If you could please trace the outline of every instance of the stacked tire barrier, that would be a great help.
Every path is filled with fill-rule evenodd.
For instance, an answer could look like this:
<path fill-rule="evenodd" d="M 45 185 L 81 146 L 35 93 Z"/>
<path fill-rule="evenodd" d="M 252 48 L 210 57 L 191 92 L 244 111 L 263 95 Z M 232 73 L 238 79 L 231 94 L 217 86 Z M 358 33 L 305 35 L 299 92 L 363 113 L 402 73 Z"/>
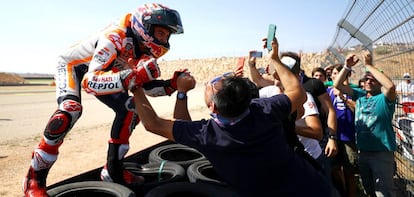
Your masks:
<path fill-rule="evenodd" d="M 114 183 L 103 182 L 99 180 L 99 171 L 103 168 L 101 167 L 79 176 L 69 179 L 48 187 L 48 194 L 52 197 L 87 196 L 130 197 L 140 196 L 151 197 L 184 196 L 201 196 L 205 197 L 214 196 L 237 196 L 235 192 L 230 189 L 227 184 L 218 177 L 210 163 L 201 153 L 194 149 L 183 145 L 167 142 L 135 154 L 125 159 L 124 166 L 125 168 L 136 175 L 144 177 L 144 183 L 132 186 L 126 186 Z"/>

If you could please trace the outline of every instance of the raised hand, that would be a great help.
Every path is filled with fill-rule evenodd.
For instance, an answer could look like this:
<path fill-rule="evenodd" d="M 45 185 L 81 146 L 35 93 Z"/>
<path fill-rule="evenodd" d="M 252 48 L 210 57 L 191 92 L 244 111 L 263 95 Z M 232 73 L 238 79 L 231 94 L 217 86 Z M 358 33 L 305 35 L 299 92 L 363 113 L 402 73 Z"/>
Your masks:
<path fill-rule="evenodd" d="M 373 65 L 372 62 L 372 57 L 371 52 L 367 51 L 369 50 L 364 50 L 363 52 L 365 63 L 365 65 Z"/>
<path fill-rule="evenodd" d="M 182 69 L 175 71 L 171 79 L 170 80 L 170 85 L 173 89 L 177 90 L 177 79 L 182 75 L 189 75 L 189 70 L 187 69 Z"/>
<path fill-rule="evenodd" d="M 347 67 L 351 67 L 355 65 L 359 62 L 359 60 L 356 56 L 355 54 L 351 54 L 347 56 L 346 61 L 346 65 Z"/>
<path fill-rule="evenodd" d="M 196 81 L 192 75 L 189 74 L 191 73 L 186 73 L 179 75 L 179 77 L 177 79 L 177 91 L 182 92 L 188 92 L 190 90 L 195 88 L 196 82 Z"/>
<path fill-rule="evenodd" d="M 243 77 L 244 73 L 244 69 L 245 59 L 247 58 L 243 57 L 239 57 L 238 59 L 237 66 L 234 70 L 233 72 L 234 72 L 237 77 Z"/>
<path fill-rule="evenodd" d="M 268 54 L 267 56 L 272 59 L 277 60 L 275 59 L 279 59 L 278 52 L 279 54 L 279 45 L 278 41 L 276 37 L 275 36 L 272 42 L 271 41 L 272 45 L 272 49 Z M 268 46 L 266 45 L 267 39 L 268 38 L 265 38 L 261 40 L 265 42 L 264 46 Z"/>
<path fill-rule="evenodd" d="M 257 52 L 253 50 L 254 51 L 249 51 L 248 61 L 248 65 L 252 66 L 256 66 L 256 57 L 254 57 L 253 58 L 252 53 Z"/>

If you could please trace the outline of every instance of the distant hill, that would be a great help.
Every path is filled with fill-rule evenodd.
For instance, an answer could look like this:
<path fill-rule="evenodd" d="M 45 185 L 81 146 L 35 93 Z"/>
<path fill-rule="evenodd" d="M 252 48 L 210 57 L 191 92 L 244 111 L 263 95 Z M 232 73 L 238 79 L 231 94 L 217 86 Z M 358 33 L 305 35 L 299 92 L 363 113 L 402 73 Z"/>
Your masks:
<path fill-rule="evenodd" d="M 160 60 L 158 61 L 161 71 L 161 78 L 166 79 L 171 78 L 175 70 L 188 68 L 198 82 L 202 83 L 217 75 L 233 70 L 236 68 L 239 57 L 216 57 L 218 58 L 195 59 L 168 60 Z M 53 74 L 25 73 L 0 73 L 0 85 L 9 84 L 19 84 L 48 83 L 53 86 Z M 399 78 L 403 72 L 414 72 L 414 65 L 409 63 L 413 61 L 414 55 L 407 60 L 408 62 L 390 61 L 382 61 L 377 63 L 376 67 L 380 68 L 392 78 Z M 311 70 L 316 67 L 319 67 L 326 64 L 327 60 L 327 52 L 322 52 L 318 53 L 304 53 L 301 60 L 302 68 L 308 76 L 311 76 Z M 356 83 L 364 73 L 364 66 L 360 65 L 354 67 L 354 73 L 351 78 L 351 82 Z M 263 67 L 267 64 L 263 57 L 257 60 L 257 67 Z M 246 58 L 244 70 L 244 76 L 249 78 L 250 74 Z M 353 53 L 360 54 L 360 51 L 357 50 Z M 380 58 L 385 55 L 376 55 Z"/>
<path fill-rule="evenodd" d="M 17 75 L 26 79 L 30 78 L 31 79 L 53 79 L 54 77 L 54 75 L 53 74 L 49 74 L 35 73 L 18 73 Z"/>
<path fill-rule="evenodd" d="M 1 85 L 16 84 L 25 84 L 26 82 L 24 78 L 16 74 L 10 73 L 8 73 L 0 72 L 0 83 Z"/>
<path fill-rule="evenodd" d="M 51 74 L 28 73 L 8 73 L 0 72 L 0 85 L 3 86 L 24 85 L 54 85 L 54 79 L 53 81 L 54 76 Z"/>

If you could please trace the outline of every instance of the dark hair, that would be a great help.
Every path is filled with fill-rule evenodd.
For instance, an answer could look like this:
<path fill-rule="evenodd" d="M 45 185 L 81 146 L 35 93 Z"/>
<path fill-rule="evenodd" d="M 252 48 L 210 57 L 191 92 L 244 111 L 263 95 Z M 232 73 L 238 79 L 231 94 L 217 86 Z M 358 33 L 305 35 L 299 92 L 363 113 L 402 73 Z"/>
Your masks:
<path fill-rule="evenodd" d="M 281 59 L 282 57 L 287 56 L 292 58 L 296 61 L 295 65 L 291 68 L 289 69 L 295 74 L 299 74 L 301 70 L 300 65 L 301 67 L 301 59 L 297 53 L 293 52 L 284 52 L 280 54 Z"/>
<path fill-rule="evenodd" d="M 313 68 L 312 73 L 312 78 L 313 76 L 316 72 L 318 72 L 322 73 L 325 77 L 326 79 L 327 76 L 326 71 L 321 67 L 315 67 L 317 68 Z"/>
<path fill-rule="evenodd" d="M 259 89 L 255 83 L 250 80 L 251 79 L 246 78 L 246 80 L 250 88 L 249 88 L 251 96 L 251 98 L 259 98 Z"/>
<path fill-rule="evenodd" d="M 366 70 L 364 77 L 363 78 L 366 82 L 368 78 L 370 78 L 376 80 L 377 80 L 373 75 L 371 72 L 367 71 Z"/>
<path fill-rule="evenodd" d="M 339 71 L 339 72 L 343 69 L 343 65 L 341 64 L 335 64 L 333 67 L 333 69 L 335 69 Z"/>
<path fill-rule="evenodd" d="M 248 108 L 253 95 L 256 93 L 252 93 L 252 86 L 248 78 L 234 77 L 229 78 L 222 79 L 222 89 L 217 92 L 213 97 L 213 100 L 217 110 L 221 116 L 229 118 L 238 116 L 244 112 Z"/>
<path fill-rule="evenodd" d="M 362 79 L 359 79 L 358 83 L 358 87 L 361 88 L 363 88 L 363 86 L 361 86 L 361 83 L 365 83 L 366 79 L 364 78 L 360 78 Z"/>
<path fill-rule="evenodd" d="M 334 69 L 338 71 L 339 72 L 345 67 L 341 64 L 335 64 L 333 68 Z M 352 73 L 352 71 L 347 73 L 347 77 L 350 77 Z"/>

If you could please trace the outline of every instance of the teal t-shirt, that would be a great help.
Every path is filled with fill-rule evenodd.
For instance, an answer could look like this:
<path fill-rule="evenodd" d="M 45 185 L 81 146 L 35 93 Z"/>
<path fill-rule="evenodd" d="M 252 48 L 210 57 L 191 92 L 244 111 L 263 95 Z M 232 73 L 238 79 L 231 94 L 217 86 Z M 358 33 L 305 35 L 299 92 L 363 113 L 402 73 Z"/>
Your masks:
<path fill-rule="evenodd" d="M 359 150 L 368 151 L 396 151 L 396 143 L 395 134 L 392 127 L 392 120 L 395 109 L 395 101 L 388 101 L 388 100 L 383 93 L 367 98 L 362 92 L 358 91 L 354 91 L 354 95 L 357 100 L 355 110 L 356 142 Z"/>
<path fill-rule="evenodd" d="M 328 81 L 324 82 L 325 87 L 332 87 L 333 85 L 333 81 Z M 352 88 L 358 88 L 358 85 L 353 83 L 351 83 L 348 85 Z"/>

